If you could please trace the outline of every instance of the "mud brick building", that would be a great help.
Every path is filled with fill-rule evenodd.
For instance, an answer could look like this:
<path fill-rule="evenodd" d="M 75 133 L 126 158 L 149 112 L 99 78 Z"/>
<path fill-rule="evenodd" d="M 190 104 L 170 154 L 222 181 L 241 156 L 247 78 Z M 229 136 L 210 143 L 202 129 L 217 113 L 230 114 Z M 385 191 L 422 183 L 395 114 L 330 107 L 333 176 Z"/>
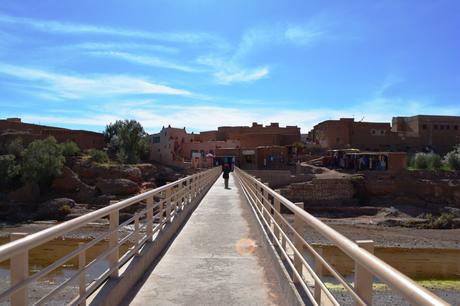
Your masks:
<path fill-rule="evenodd" d="M 429 150 L 433 150 L 438 153 L 443 154 L 449 151 L 456 145 L 460 143 L 460 117 L 452 116 L 418 115 L 410 117 L 394 117 L 391 123 L 363 122 L 358 122 L 351 118 L 342 118 L 338 120 L 328 120 L 317 124 L 309 134 L 313 142 L 327 149 L 350 148 L 354 148 L 371 151 L 400 151 L 411 152 Z"/>
<path fill-rule="evenodd" d="M 289 146 L 296 142 L 301 142 L 300 128 L 296 126 L 292 126 L 280 127 L 278 123 L 272 123 L 266 126 L 255 122 L 250 126 L 241 126 L 229 127 L 231 126 L 218 127 L 217 131 L 208 131 L 197 134 L 194 139 L 198 141 L 208 141 L 215 140 L 219 141 L 232 140 L 239 140 L 242 148 L 255 148 L 261 146 Z"/>
<path fill-rule="evenodd" d="M 300 127 L 294 126 L 280 127 L 278 123 L 272 123 L 267 126 L 253 122 L 252 126 L 220 127 L 216 130 L 201 132 L 197 134 L 186 132 L 185 128 L 163 127 L 159 133 L 151 135 L 151 159 L 168 165 L 186 168 L 194 164 L 212 165 L 206 158 L 210 156 L 233 156 L 251 169 L 268 167 L 273 168 L 281 168 L 288 163 L 292 144 L 300 141 Z M 196 162 L 196 159 L 204 159 Z"/>
<path fill-rule="evenodd" d="M 80 130 L 76 130 L 40 125 L 25 123 L 19 118 L 9 118 L 0 120 L 0 143 L 7 143 L 16 138 L 20 137 L 25 145 L 37 139 L 44 139 L 52 135 L 58 142 L 73 141 L 83 150 L 92 148 L 101 149 L 106 145 L 102 134 L 96 132 Z"/>

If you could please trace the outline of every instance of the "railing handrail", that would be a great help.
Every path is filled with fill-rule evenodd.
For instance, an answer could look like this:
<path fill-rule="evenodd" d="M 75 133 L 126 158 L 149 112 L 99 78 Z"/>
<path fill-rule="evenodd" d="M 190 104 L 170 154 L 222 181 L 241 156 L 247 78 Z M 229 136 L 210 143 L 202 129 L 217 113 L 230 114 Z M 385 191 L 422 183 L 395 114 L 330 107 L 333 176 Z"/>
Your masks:
<path fill-rule="evenodd" d="M 286 207 L 301 218 L 304 222 L 315 229 L 319 233 L 334 243 L 338 248 L 387 284 L 400 293 L 410 301 L 419 305 L 449 305 L 449 304 L 428 290 L 419 285 L 411 279 L 386 263 L 374 255 L 365 250 L 352 241 L 304 210 L 298 207 L 292 202 L 273 190 L 251 175 L 236 167 L 236 171 L 241 171 L 249 179 L 258 186 L 264 189 L 270 195 L 278 200 Z"/>
<path fill-rule="evenodd" d="M 178 180 L 159 187 L 134 196 L 116 203 L 81 216 L 76 218 L 26 236 L 25 237 L 8 243 L 4 245 L 0 246 L 0 262 L 4 261 L 22 252 L 27 249 L 29 250 L 55 238 L 62 236 L 71 231 L 86 225 L 91 222 L 102 218 L 114 211 L 120 210 L 129 206 L 135 204 L 172 187 L 205 174 L 202 172 L 187 176 Z"/>

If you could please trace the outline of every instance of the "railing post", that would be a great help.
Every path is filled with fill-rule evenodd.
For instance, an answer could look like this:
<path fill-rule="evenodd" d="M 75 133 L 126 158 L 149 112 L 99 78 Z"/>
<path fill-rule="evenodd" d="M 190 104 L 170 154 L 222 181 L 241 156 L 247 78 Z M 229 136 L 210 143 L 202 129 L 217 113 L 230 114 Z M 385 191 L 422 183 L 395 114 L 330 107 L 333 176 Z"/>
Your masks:
<path fill-rule="evenodd" d="M 320 305 L 321 305 L 321 298 L 322 290 L 320 285 L 315 279 L 314 292 L 314 297 L 316 302 Z M 315 265 L 314 270 L 318 277 L 324 276 L 323 275 L 323 271 L 324 267 L 320 260 L 316 257 L 315 257 L 314 261 Z M 324 248 L 320 247 L 315 251 L 321 256 L 323 255 L 323 249 Z"/>
<path fill-rule="evenodd" d="M 115 210 L 110 212 L 109 223 L 109 229 L 111 233 L 109 237 L 109 248 L 115 247 L 114 249 L 108 257 L 109 265 L 113 270 L 110 276 L 113 277 L 119 277 L 118 259 L 119 261 L 119 250 L 118 243 L 119 235 L 118 231 L 119 221 L 119 210 Z"/>
<path fill-rule="evenodd" d="M 166 217 L 165 215 L 166 221 L 166 222 L 170 222 L 171 221 L 171 217 L 172 193 L 172 187 L 169 188 L 165 190 L 165 199 L 164 203 L 165 207 L 165 211 Z"/>
<path fill-rule="evenodd" d="M 297 233 L 301 236 L 303 237 L 304 229 L 304 225 L 302 220 L 300 216 L 296 212 L 294 219 L 294 228 Z M 301 258 L 299 258 L 299 256 L 294 253 L 294 266 L 302 278 L 303 272 L 303 266 Z M 294 246 L 301 255 L 303 255 L 303 244 L 301 240 L 295 234 L 294 237 Z M 303 202 L 297 202 L 299 203 L 294 203 L 298 208 L 304 209 L 304 204 Z M 294 283 L 299 283 L 300 281 L 297 277 L 293 277 Z"/>
<path fill-rule="evenodd" d="M 135 213 L 134 220 L 134 230 L 133 237 L 135 245 L 134 246 L 134 254 L 137 255 L 139 254 L 139 236 L 140 238 L 139 231 L 139 214 L 137 213 Z"/>
<path fill-rule="evenodd" d="M 172 215 L 176 213 L 177 203 L 178 202 L 177 200 L 180 188 L 180 186 L 179 185 L 175 185 L 171 191 L 171 195 L 170 208 L 170 212 L 171 216 L 170 217 L 170 221 L 172 221 Z"/>
<path fill-rule="evenodd" d="M 153 237 L 153 208 L 154 200 L 153 196 L 146 198 L 146 231 L 147 241 L 151 241 Z M 162 210 L 160 207 L 160 221 L 159 219 L 160 229 L 161 229 L 162 214 Z"/>
<path fill-rule="evenodd" d="M 260 207 L 262 218 L 263 216 L 263 203 L 264 205 L 263 196 L 263 190 L 258 186 L 260 185 L 256 183 L 255 187 L 256 187 L 258 198 L 258 199 L 260 203 Z M 257 178 L 257 181 L 261 183 L 262 183 L 260 178 Z M 257 204 L 257 207 L 259 207 L 259 204 Z"/>
<path fill-rule="evenodd" d="M 29 273 L 28 254 L 28 248 L 21 253 L 10 258 L 10 268 L 11 286 L 13 286 L 28 278 Z M 16 306 L 23 306 L 27 305 L 28 294 L 27 285 L 17 291 L 11 295 L 11 305 Z M 10 240 L 12 241 L 17 240 L 26 236 L 26 233 L 10 233 Z"/>
<path fill-rule="evenodd" d="M 86 296 L 85 298 L 86 292 L 86 268 L 85 270 L 86 264 L 86 250 L 83 250 L 80 254 L 79 252 L 78 261 L 78 266 L 80 274 L 79 277 L 79 297 L 84 299 L 82 299 L 79 304 L 81 306 L 86 306 Z M 79 247 L 83 246 L 84 244 L 83 242 L 79 242 Z"/>
<path fill-rule="evenodd" d="M 281 241 L 280 235 L 280 231 L 278 227 L 279 225 L 281 229 L 282 227 L 282 222 L 280 217 L 279 214 L 281 214 L 281 204 L 279 200 L 275 197 L 274 198 L 274 210 L 275 208 L 274 219 L 276 224 L 274 227 L 274 235 L 277 240 Z M 278 189 L 274 191 L 277 193 L 279 193 L 279 189 Z"/>
<path fill-rule="evenodd" d="M 373 288 L 373 275 L 365 268 L 359 264 L 360 263 L 355 262 L 355 289 L 357 293 L 366 303 L 370 305 L 372 304 Z M 372 254 L 374 253 L 374 241 L 370 240 L 359 240 L 355 242 L 359 245 L 359 246 Z"/>
<path fill-rule="evenodd" d="M 187 203 L 191 203 L 193 200 L 194 181 L 193 177 L 192 176 L 188 182 L 188 198 Z"/>
<path fill-rule="evenodd" d="M 265 210 L 263 211 L 265 218 L 264 216 L 265 221 L 266 219 L 267 225 L 269 228 L 271 226 L 270 211 L 270 205 L 268 199 L 268 192 L 264 191 L 266 190 L 264 188 L 262 191 L 262 200 L 263 208 L 265 208 Z M 262 183 L 266 186 L 268 186 L 268 183 Z"/>

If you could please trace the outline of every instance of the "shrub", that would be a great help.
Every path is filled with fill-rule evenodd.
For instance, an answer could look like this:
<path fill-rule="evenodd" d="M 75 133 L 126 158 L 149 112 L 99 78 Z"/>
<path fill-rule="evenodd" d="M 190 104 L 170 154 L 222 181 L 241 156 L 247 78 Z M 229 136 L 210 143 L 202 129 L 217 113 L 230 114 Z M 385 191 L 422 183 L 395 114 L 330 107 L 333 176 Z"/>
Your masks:
<path fill-rule="evenodd" d="M 6 150 L 7 154 L 11 154 L 18 158 L 21 156 L 24 150 L 24 148 L 22 138 L 18 137 L 17 137 L 6 145 Z"/>
<path fill-rule="evenodd" d="M 11 154 L 7 154 L 9 155 L 0 155 L 0 188 L 3 188 L 11 186 L 18 178 L 20 173 L 20 166 L 16 164 L 15 156 Z"/>
<path fill-rule="evenodd" d="M 426 213 L 428 214 L 423 214 L 418 217 L 428 220 L 427 224 L 426 224 L 419 226 L 419 228 L 430 229 L 449 229 L 453 228 L 453 223 L 454 215 L 452 214 L 446 213 L 442 213 L 442 214 L 438 216 L 434 216 L 430 213 Z"/>
<path fill-rule="evenodd" d="M 60 144 L 62 148 L 62 152 L 65 157 L 70 157 L 79 155 L 80 151 L 80 149 L 76 143 L 72 141 L 68 141 Z"/>
<path fill-rule="evenodd" d="M 450 169 L 455 170 L 460 170 L 460 146 L 457 146 L 454 150 L 446 154 L 444 158 L 444 161 Z"/>
<path fill-rule="evenodd" d="M 56 141 L 54 137 L 49 137 L 44 140 L 36 140 L 30 143 L 24 151 L 22 163 L 22 178 L 24 182 L 32 181 L 40 185 L 48 185 L 54 177 L 60 175 L 65 161 L 65 158 L 62 153 L 62 148 Z"/>
<path fill-rule="evenodd" d="M 428 167 L 431 169 L 436 169 L 436 170 L 441 168 L 442 164 L 442 160 L 440 156 L 438 154 L 430 153 L 431 154 L 427 154 L 428 163 Z"/>
<path fill-rule="evenodd" d="M 417 169 L 427 169 L 429 165 L 429 163 L 428 154 L 424 153 L 416 153 L 413 159 L 413 167 Z"/>
<path fill-rule="evenodd" d="M 60 215 L 65 216 L 71 213 L 71 207 L 68 205 L 67 204 L 63 205 L 63 206 L 59 208 L 59 214 L 62 214 Z"/>
<path fill-rule="evenodd" d="M 87 152 L 89 153 L 90 160 L 97 163 L 104 163 L 109 161 L 109 159 L 108 154 L 104 151 L 96 149 L 91 149 Z"/>
<path fill-rule="evenodd" d="M 148 157 L 149 147 L 147 136 L 141 124 L 134 120 L 118 120 L 114 123 L 108 125 L 103 133 L 105 139 L 109 144 L 110 151 L 116 154 L 118 159 L 122 162 L 135 163 Z"/>

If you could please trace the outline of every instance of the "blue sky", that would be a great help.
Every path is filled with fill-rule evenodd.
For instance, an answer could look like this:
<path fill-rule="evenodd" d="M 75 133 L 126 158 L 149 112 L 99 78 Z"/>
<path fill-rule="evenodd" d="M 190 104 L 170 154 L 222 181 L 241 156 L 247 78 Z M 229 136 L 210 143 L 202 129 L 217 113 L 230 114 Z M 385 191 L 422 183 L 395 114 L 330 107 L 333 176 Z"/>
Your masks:
<path fill-rule="evenodd" d="M 248 125 L 255 120 L 262 123 L 279 122 L 283 125 L 299 125 L 305 133 L 315 124 L 323 120 L 354 116 L 357 120 L 388 121 L 395 115 L 437 114 L 460 115 L 460 1 L 305 1 L 235 0 L 231 1 L 189 0 L 72 1 L 68 0 L 15 1 L 3 0 L 0 4 L 0 117 L 22 117 L 24 121 L 73 128 L 101 131 L 105 125 L 117 119 L 135 119 L 140 121 L 149 133 L 169 124 L 195 131 L 212 129 L 222 125 Z"/>

